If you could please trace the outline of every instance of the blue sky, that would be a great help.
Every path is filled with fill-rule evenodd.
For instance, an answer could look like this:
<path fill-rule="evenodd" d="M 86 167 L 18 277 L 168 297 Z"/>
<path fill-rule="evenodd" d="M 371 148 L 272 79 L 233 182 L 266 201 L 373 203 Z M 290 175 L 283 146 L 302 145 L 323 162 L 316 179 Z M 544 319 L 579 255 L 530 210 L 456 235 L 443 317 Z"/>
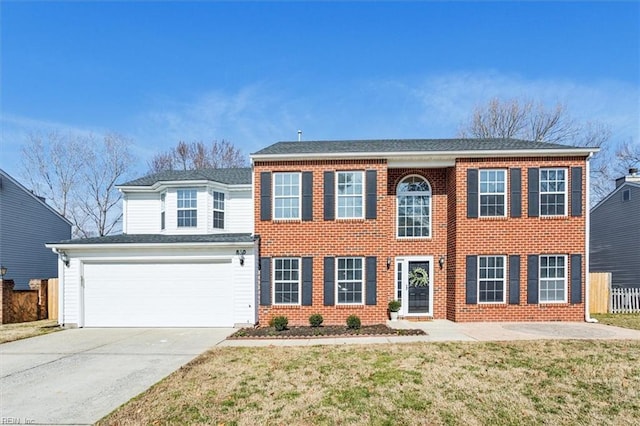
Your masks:
<path fill-rule="evenodd" d="M 382 2 L 274 2 L 4 2 L 0 3 L 1 41 L 0 167 L 20 178 L 20 149 L 30 131 L 55 131 L 97 134 L 112 130 L 133 139 L 138 160 L 135 174 L 145 174 L 149 158 L 181 141 L 228 139 L 248 154 L 279 140 L 295 140 L 300 128 L 305 139 L 420 138 L 453 137 L 475 106 L 494 98 L 528 98 L 551 106 L 562 101 L 575 119 L 598 121 L 612 127 L 614 143 L 631 139 L 640 144 L 640 2 Z"/>

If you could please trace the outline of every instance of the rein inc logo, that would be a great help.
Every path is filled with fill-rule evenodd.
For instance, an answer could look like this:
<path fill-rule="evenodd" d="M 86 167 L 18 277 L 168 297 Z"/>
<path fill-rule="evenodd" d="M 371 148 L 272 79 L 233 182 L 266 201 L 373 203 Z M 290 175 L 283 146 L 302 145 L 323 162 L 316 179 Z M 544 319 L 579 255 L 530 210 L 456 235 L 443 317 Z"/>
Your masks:
<path fill-rule="evenodd" d="M 0 420 L 0 424 L 5 425 L 22 425 L 35 424 L 35 420 L 33 419 L 28 418 L 12 417 L 1 417 Z"/>

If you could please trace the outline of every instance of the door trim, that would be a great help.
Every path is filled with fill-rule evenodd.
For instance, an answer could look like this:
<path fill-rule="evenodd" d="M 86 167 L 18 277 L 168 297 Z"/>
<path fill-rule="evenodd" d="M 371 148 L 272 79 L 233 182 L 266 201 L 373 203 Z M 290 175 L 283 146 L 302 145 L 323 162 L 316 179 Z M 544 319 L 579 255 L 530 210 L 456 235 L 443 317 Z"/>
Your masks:
<path fill-rule="evenodd" d="M 401 308 L 399 312 L 400 315 L 406 317 L 416 317 L 433 316 L 433 303 L 434 299 L 433 294 L 434 282 L 433 284 L 434 270 L 434 256 L 397 256 L 394 263 L 395 267 L 394 274 L 394 299 L 397 299 L 397 291 L 398 265 L 402 263 L 401 270 L 402 274 L 401 281 L 401 291 L 402 295 L 401 300 Z M 417 261 L 429 262 L 429 275 L 430 279 L 429 288 L 429 311 L 426 313 L 408 313 L 408 263 Z"/>

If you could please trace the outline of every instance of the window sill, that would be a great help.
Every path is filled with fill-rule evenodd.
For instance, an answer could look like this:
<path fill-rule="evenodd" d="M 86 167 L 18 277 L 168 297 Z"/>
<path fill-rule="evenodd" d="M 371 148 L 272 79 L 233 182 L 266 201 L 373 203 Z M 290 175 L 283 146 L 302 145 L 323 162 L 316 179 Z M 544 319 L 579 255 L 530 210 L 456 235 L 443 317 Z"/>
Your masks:
<path fill-rule="evenodd" d="M 338 304 L 334 305 L 337 309 L 364 309 L 365 305 L 363 304 Z"/>
<path fill-rule="evenodd" d="M 335 221 L 338 222 L 364 222 L 367 220 L 364 218 L 335 218 Z"/>
<path fill-rule="evenodd" d="M 433 239 L 430 235 L 429 237 L 397 237 L 395 238 L 399 241 L 429 241 Z"/>
<path fill-rule="evenodd" d="M 538 217 L 542 220 L 561 220 L 569 218 L 569 216 L 565 215 L 560 215 L 546 216 L 542 216 L 542 215 Z M 575 218 L 578 218 L 583 216 L 579 216 Z"/>
<path fill-rule="evenodd" d="M 273 219 L 272 222 L 277 223 L 298 223 L 302 222 L 301 218 L 292 218 L 290 219 Z"/>
<path fill-rule="evenodd" d="M 301 305 L 297 304 L 272 304 L 273 309 L 274 308 L 283 309 L 300 309 L 301 307 Z"/>
<path fill-rule="evenodd" d="M 507 216 L 479 216 L 478 219 L 483 220 L 495 221 L 496 220 L 506 220 L 511 219 L 511 217 Z M 514 219 L 516 219 L 517 218 L 512 218 Z"/>

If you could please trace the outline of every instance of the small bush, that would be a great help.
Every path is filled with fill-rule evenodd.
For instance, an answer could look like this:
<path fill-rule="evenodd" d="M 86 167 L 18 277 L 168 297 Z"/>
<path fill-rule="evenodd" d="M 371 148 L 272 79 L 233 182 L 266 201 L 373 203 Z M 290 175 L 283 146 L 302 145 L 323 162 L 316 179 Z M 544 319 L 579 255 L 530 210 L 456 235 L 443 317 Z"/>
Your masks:
<path fill-rule="evenodd" d="M 401 302 L 398 300 L 391 300 L 388 305 L 390 313 L 391 312 L 397 312 L 399 311 L 401 306 Z"/>
<path fill-rule="evenodd" d="M 349 329 L 357 330 L 361 328 L 361 321 L 359 317 L 355 315 L 351 315 L 347 318 L 346 322 L 348 330 Z"/>
<path fill-rule="evenodd" d="M 276 331 L 282 331 L 286 329 L 288 324 L 288 318 L 285 316 L 274 316 L 269 322 L 270 327 L 274 327 Z"/>
<path fill-rule="evenodd" d="M 320 314 L 314 314 L 309 317 L 309 322 L 312 328 L 313 327 L 320 327 L 323 322 L 323 316 Z"/>

